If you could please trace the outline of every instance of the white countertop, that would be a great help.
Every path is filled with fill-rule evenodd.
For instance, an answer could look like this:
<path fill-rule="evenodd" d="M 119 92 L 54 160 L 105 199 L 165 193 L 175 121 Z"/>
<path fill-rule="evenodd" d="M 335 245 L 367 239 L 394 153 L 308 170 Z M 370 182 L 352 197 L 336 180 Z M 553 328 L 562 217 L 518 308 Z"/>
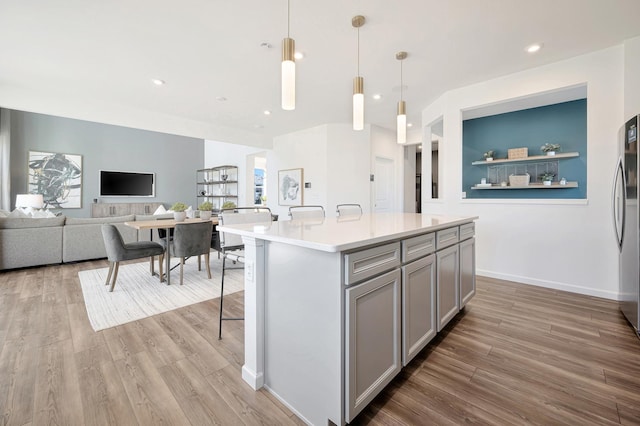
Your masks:
<path fill-rule="evenodd" d="M 338 252 L 360 247 L 438 230 L 470 222 L 478 218 L 477 216 L 452 216 L 405 213 L 377 213 L 358 216 L 328 217 L 321 219 L 312 219 L 281 221 L 267 223 L 218 226 L 217 230 L 260 239 L 289 244 L 312 249 L 329 252 Z"/>

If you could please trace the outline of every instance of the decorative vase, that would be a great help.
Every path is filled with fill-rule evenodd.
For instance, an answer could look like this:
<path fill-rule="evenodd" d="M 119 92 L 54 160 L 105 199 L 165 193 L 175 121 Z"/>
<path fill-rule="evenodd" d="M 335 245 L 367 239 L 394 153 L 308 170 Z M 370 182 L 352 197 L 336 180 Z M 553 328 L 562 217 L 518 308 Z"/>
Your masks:
<path fill-rule="evenodd" d="M 493 161 L 493 157 L 487 157 L 486 160 L 488 162 Z"/>
<path fill-rule="evenodd" d="M 200 219 L 205 220 L 210 220 L 211 218 L 211 214 L 212 212 L 208 210 L 201 210 L 200 213 Z"/>
<path fill-rule="evenodd" d="M 554 151 L 549 151 L 545 154 L 548 156 L 555 156 L 556 154 L 556 152 Z"/>
<path fill-rule="evenodd" d="M 551 186 L 552 182 L 553 181 L 548 180 L 544 180 L 546 181 L 543 181 L 543 185 L 547 186 Z"/>
<path fill-rule="evenodd" d="M 174 212 L 174 218 L 176 222 L 183 222 L 186 218 L 186 212 L 184 211 L 180 212 Z"/>

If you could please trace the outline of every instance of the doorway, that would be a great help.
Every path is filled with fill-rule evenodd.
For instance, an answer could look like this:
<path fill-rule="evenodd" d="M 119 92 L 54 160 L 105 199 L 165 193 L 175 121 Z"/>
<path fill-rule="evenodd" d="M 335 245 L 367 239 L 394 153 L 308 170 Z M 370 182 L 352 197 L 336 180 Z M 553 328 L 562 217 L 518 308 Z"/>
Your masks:
<path fill-rule="evenodd" d="M 395 174 L 394 160 L 387 158 L 375 156 L 374 183 L 374 212 L 389 212 L 393 210 L 394 202 Z"/>

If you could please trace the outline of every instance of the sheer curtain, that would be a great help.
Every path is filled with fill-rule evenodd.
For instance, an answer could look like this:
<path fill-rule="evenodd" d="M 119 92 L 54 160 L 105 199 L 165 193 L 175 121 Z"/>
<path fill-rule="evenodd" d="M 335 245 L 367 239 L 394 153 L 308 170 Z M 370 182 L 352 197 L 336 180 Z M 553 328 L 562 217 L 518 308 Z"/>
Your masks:
<path fill-rule="evenodd" d="M 10 110 L 4 109 L 0 109 L 0 208 L 9 211 L 11 210 L 10 177 Z"/>

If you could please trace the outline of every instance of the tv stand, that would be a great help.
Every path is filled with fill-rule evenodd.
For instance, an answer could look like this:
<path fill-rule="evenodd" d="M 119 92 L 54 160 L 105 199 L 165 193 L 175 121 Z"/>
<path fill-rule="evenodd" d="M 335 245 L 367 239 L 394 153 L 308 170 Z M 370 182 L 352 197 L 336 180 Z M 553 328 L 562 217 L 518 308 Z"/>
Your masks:
<path fill-rule="evenodd" d="M 91 203 L 91 217 L 103 217 L 120 216 L 133 214 L 146 215 L 151 215 L 155 212 L 157 208 L 163 204 L 159 202 L 149 202 L 145 203 Z"/>

